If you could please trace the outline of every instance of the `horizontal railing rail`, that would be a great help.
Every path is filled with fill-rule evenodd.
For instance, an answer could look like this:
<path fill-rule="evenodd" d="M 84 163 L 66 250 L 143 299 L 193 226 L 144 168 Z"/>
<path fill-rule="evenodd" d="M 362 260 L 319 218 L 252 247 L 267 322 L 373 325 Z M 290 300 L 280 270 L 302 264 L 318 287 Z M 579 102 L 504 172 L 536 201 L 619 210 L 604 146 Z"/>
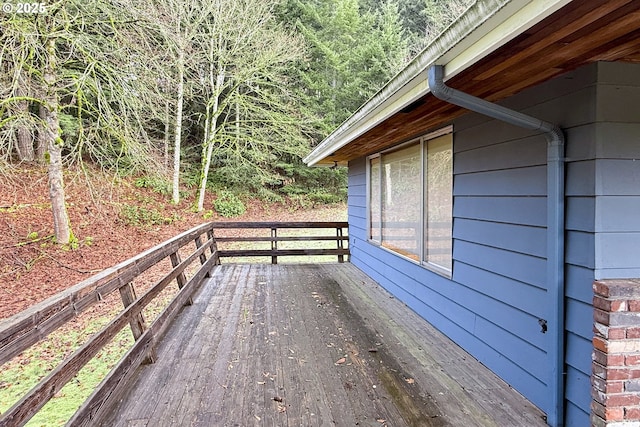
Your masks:
<path fill-rule="evenodd" d="M 29 348 L 112 293 L 119 291 L 124 307 L 109 323 L 91 337 L 72 354 L 65 359 L 15 404 L 0 416 L 0 427 L 23 425 L 32 417 L 103 348 L 128 324 L 135 338 L 133 346 L 95 390 L 91 397 L 82 405 L 68 424 L 73 425 L 90 425 L 97 413 L 118 395 L 119 388 L 136 368 L 146 360 L 153 361 L 155 344 L 182 306 L 190 303 L 192 296 L 202 281 L 219 262 L 213 237 L 213 223 L 209 223 L 194 228 L 113 267 L 107 269 L 50 298 L 0 322 L 0 366 Z M 147 327 L 142 312 L 174 279 L 177 283 L 178 292 L 151 325 Z M 170 269 L 142 295 L 137 298 L 133 282 L 141 274 L 166 259 L 170 260 Z M 188 281 L 185 272 L 198 259 L 201 265 Z M 179 250 L 189 250 L 189 255 L 182 261 Z M 191 243 L 195 243 L 192 251 L 185 247 Z M 207 259 L 207 249 L 211 253 Z"/>
<path fill-rule="evenodd" d="M 0 415 L 0 427 L 24 425 L 76 375 L 90 361 L 129 324 L 135 342 L 67 423 L 74 426 L 92 425 L 110 405 L 121 397 L 128 380 L 142 363 L 155 361 L 155 346 L 182 307 L 192 303 L 192 298 L 202 282 L 220 262 L 221 258 L 236 257 L 270 256 L 275 265 L 279 256 L 314 255 L 335 255 L 341 263 L 349 254 L 346 222 L 210 222 L 196 227 L 125 261 L 103 271 L 7 319 L 0 320 L 0 367 L 24 351 L 31 348 L 108 296 L 119 294 L 123 308 L 111 317 L 107 324 L 61 362 L 10 408 Z M 143 312 L 174 280 L 177 285 L 175 292 L 151 324 L 147 325 Z M 153 267 L 163 270 L 140 296 L 136 295 L 134 280 Z M 336 241 L 335 248 L 308 248 L 296 249 L 278 248 L 278 242 L 319 242 Z M 270 243 L 270 249 L 218 249 L 218 242 L 229 243 Z M 277 233 L 288 229 L 335 230 L 335 235 L 320 235 L 284 236 Z M 269 229 L 270 236 L 241 236 L 215 235 L 232 229 L 245 230 Z"/>
<path fill-rule="evenodd" d="M 277 264 L 279 256 L 336 256 L 339 262 L 344 262 L 345 256 L 349 256 L 348 242 L 349 238 L 345 232 L 348 228 L 348 222 L 226 222 L 215 224 L 215 240 L 221 245 L 218 252 L 220 258 L 259 257 L 271 257 L 271 264 Z M 335 247 L 301 248 L 285 248 L 279 246 L 279 242 L 335 242 Z M 220 235 L 222 230 L 250 230 L 254 231 L 261 230 L 269 231 L 270 235 L 266 236 L 253 235 L 249 236 L 244 235 L 238 236 Z M 226 248 L 222 243 L 269 243 L 271 247 L 262 249 L 248 248 L 244 247 L 237 249 Z M 332 230 L 333 235 L 322 234 L 306 235 L 282 236 L 282 231 L 303 230 L 314 230 L 320 233 Z"/>

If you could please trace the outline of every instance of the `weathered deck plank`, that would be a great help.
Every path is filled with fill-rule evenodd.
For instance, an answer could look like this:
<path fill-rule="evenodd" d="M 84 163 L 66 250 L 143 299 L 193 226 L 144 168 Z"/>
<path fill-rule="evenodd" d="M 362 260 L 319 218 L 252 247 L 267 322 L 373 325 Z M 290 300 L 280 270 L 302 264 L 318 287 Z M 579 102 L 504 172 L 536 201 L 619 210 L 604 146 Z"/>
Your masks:
<path fill-rule="evenodd" d="M 194 304 L 184 308 L 158 348 L 158 359 L 154 365 L 143 366 L 125 397 L 104 421 L 102 425 L 133 426 L 195 425 L 200 426 L 345 426 L 349 425 L 394 426 L 545 426 L 539 411 L 481 365 L 382 289 L 349 263 L 310 265 L 224 265 L 219 267 L 194 299 Z"/>

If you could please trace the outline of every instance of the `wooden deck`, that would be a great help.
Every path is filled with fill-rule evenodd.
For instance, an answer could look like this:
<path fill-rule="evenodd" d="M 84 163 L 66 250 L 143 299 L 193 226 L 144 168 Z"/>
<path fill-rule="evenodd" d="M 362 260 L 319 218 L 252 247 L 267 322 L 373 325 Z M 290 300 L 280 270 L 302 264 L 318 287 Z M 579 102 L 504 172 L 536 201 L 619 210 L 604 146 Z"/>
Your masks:
<path fill-rule="evenodd" d="M 157 363 L 141 367 L 124 397 L 101 424 L 107 426 L 336 426 L 546 426 L 541 412 L 484 367 L 382 289 L 352 264 L 304 265 L 221 265 L 203 284 L 192 305 L 184 307 L 157 349 Z"/>

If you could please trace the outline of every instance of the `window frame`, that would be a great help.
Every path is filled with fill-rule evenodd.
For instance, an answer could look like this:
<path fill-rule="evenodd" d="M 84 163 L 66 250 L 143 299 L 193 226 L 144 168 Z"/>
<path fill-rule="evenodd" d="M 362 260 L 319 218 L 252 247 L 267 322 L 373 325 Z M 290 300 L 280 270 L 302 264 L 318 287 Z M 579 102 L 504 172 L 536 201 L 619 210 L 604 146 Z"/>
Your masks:
<path fill-rule="evenodd" d="M 425 183 L 425 176 L 427 164 L 428 141 L 451 133 L 451 150 L 453 150 L 453 126 L 450 125 L 373 154 L 366 157 L 366 201 L 367 241 L 372 244 L 416 264 L 445 277 L 452 278 L 453 270 L 453 178 L 453 151 L 451 161 L 451 178 L 452 182 L 451 193 L 451 219 L 450 223 L 451 249 L 450 259 L 451 263 L 451 269 L 427 260 L 426 242 L 427 210 L 426 202 L 428 189 Z M 383 159 L 385 154 L 401 150 L 415 144 L 419 144 L 420 152 L 420 172 L 421 188 L 419 201 L 420 205 L 420 223 L 418 239 L 420 243 L 418 261 L 406 255 L 387 247 L 383 243 L 382 208 L 382 193 Z M 372 209 L 372 172 L 371 161 L 375 159 L 379 159 L 378 176 L 378 198 L 377 202 L 380 222 L 378 232 L 378 240 L 373 238 Z"/>

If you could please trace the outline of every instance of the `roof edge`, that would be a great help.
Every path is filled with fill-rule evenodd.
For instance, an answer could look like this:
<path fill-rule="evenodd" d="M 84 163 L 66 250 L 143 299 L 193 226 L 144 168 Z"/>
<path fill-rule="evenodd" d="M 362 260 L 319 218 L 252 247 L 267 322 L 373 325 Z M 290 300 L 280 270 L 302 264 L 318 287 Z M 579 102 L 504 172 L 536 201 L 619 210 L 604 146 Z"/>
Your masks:
<path fill-rule="evenodd" d="M 381 89 L 307 155 L 303 160 L 309 166 L 315 165 L 366 132 L 409 105 L 430 92 L 426 76 L 427 68 L 436 63 L 446 66 L 446 78 L 451 78 L 472 65 L 525 30 L 571 1 L 566 0 L 478 0 L 456 20 Z"/>

